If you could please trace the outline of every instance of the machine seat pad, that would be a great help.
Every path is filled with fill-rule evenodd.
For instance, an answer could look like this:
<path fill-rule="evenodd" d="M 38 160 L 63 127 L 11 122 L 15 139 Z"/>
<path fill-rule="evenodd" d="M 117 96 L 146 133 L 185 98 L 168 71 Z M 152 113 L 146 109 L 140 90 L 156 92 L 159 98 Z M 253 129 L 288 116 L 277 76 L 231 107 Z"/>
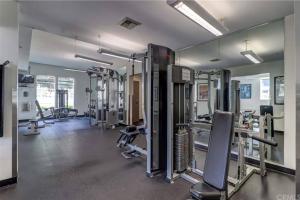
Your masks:
<path fill-rule="evenodd" d="M 141 133 L 137 130 L 136 130 L 132 132 L 127 132 L 127 129 L 123 129 L 119 131 L 121 132 L 120 133 L 123 135 L 125 135 L 129 137 L 135 136 Z"/>
<path fill-rule="evenodd" d="M 220 200 L 221 196 L 221 191 L 218 190 L 214 188 L 203 182 L 199 182 L 199 183 L 193 185 L 190 189 L 190 191 L 192 195 L 195 199 L 204 200 Z"/>
<path fill-rule="evenodd" d="M 133 132 L 137 130 L 137 127 L 133 125 L 129 126 L 128 125 L 125 129 L 126 132 Z"/>

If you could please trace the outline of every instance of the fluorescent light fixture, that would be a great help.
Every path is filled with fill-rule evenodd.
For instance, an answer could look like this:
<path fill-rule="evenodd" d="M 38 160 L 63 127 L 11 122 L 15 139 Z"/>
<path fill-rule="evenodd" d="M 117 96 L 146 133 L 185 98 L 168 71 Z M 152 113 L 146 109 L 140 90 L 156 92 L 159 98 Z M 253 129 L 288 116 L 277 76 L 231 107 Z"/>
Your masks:
<path fill-rule="evenodd" d="M 251 61 L 256 64 L 258 64 L 264 61 L 263 60 L 263 59 L 256 54 L 251 50 L 247 50 L 249 51 L 244 51 L 240 53 Z"/>
<path fill-rule="evenodd" d="M 79 72 L 86 73 L 86 71 L 75 69 L 66 68 L 63 70 L 70 71 Z"/>
<path fill-rule="evenodd" d="M 227 32 L 226 28 L 216 19 L 211 15 L 203 8 L 196 2 L 192 0 L 168 0 L 167 3 L 171 6 L 190 19 L 210 32 L 217 36 L 220 36 Z"/>
<path fill-rule="evenodd" d="M 114 52 L 110 51 L 106 49 L 101 48 L 98 50 L 98 54 L 99 52 L 100 54 L 109 56 L 122 59 L 129 60 L 133 60 L 133 58 L 132 57 L 127 55 Z M 135 59 L 136 62 L 142 62 L 142 61 Z"/>
<path fill-rule="evenodd" d="M 75 54 L 75 56 L 73 57 L 88 61 L 94 62 L 105 65 L 113 65 L 113 63 L 111 62 L 103 61 L 98 59 L 92 58 L 86 56 Z"/>

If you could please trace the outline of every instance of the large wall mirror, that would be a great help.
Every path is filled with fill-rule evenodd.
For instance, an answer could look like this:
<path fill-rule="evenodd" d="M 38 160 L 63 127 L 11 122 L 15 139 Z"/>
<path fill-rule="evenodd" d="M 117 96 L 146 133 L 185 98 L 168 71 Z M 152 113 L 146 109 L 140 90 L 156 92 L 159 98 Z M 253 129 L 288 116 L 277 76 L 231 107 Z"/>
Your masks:
<path fill-rule="evenodd" d="M 240 82 L 240 113 L 245 126 L 248 122 L 253 130 L 259 128 L 259 117 L 261 114 L 261 106 L 268 106 L 272 111 L 272 116 L 277 118 L 272 120 L 271 132 L 266 132 L 265 137 L 278 143 L 278 147 L 267 147 L 266 160 L 274 164 L 284 164 L 284 115 L 284 20 L 274 21 L 258 25 L 248 29 L 233 33 L 206 43 L 196 45 L 180 50 L 176 51 L 176 64 L 188 66 L 192 67 L 198 70 L 208 70 L 229 69 L 231 72 L 231 80 L 236 80 Z M 207 80 L 202 80 L 196 81 L 195 97 L 194 102 L 195 116 L 204 115 L 214 110 L 214 103 L 215 95 L 213 92 L 209 93 L 206 91 L 210 86 L 213 91 L 214 83 L 207 85 Z M 245 148 L 245 152 L 246 156 L 254 159 L 259 159 L 259 143 L 249 138 L 246 143 Z M 196 143 L 203 145 L 207 145 L 208 141 L 208 134 L 204 132 L 196 135 Z M 237 145 L 233 145 L 232 153 L 237 153 Z M 210 95 L 210 101 L 206 96 Z M 249 55 L 245 54 L 250 51 Z"/>

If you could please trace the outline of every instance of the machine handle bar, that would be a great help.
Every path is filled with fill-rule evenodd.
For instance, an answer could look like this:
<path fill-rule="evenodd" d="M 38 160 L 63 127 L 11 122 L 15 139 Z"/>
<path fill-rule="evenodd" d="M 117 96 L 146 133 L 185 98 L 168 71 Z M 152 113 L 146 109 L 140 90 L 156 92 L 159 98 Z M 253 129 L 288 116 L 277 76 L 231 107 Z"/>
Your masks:
<path fill-rule="evenodd" d="M 251 138 L 257 141 L 270 145 L 276 147 L 278 146 L 278 143 L 271 140 L 265 139 L 257 136 L 253 136 L 252 134 Z"/>
<path fill-rule="evenodd" d="M 181 127 L 189 127 L 191 125 L 188 123 L 177 123 L 176 126 Z"/>

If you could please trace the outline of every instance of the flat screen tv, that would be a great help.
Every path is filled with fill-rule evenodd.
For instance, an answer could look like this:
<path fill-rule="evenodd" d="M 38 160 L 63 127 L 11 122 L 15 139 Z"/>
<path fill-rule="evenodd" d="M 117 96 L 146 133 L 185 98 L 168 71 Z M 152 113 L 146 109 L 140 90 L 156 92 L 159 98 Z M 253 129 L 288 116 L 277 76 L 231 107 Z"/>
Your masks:
<path fill-rule="evenodd" d="M 32 75 L 18 74 L 18 82 L 20 83 L 29 84 L 33 84 L 34 82 L 34 76 Z"/>

